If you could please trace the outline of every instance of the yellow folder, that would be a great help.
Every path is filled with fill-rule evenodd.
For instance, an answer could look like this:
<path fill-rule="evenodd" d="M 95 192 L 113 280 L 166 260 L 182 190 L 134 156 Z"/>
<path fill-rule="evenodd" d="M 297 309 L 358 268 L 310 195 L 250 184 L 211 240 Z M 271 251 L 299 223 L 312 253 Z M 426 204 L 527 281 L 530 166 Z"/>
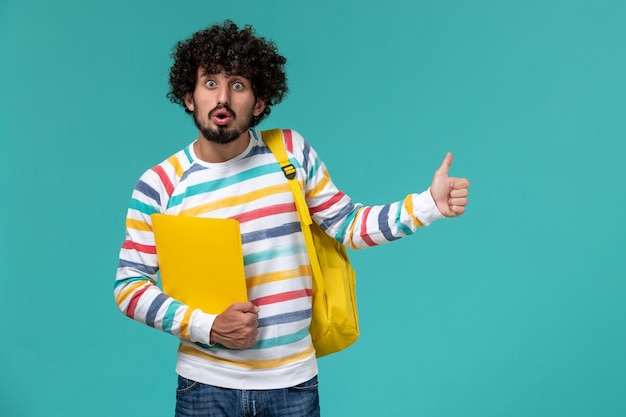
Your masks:
<path fill-rule="evenodd" d="M 163 292 L 177 300 L 194 308 L 198 308 L 207 313 L 219 314 L 234 302 L 247 302 L 247 294 L 239 222 L 233 219 L 204 218 L 161 214 L 152 214 L 152 221 Z"/>

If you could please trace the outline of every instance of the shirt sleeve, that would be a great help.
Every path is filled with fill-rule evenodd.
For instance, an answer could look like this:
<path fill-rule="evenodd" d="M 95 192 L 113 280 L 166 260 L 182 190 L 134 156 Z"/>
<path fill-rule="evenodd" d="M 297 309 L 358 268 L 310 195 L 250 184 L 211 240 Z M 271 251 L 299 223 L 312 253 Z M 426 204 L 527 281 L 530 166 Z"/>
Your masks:
<path fill-rule="evenodd" d="M 358 249 L 386 243 L 412 234 L 421 226 L 427 226 L 435 220 L 444 217 L 437 208 L 429 189 L 423 192 L 408 194 L 401 200 L 387 204 L 366 206 L 352 201 L 349 196 L 335 186 L 325 165 L 316 152 L 297 131 L 290 131 L 290 137 L 285 138 L 287 149 L 291 147 L 294 158 L 300 163 L 304 177 L 306 199 L 312 218 L 328 234 L 348 247 Z"/>
<path fill-rule="evenodd" d="M 125 239 L 120 252 L 114 290 L 115 302 L 120 311 L 130 318 L 154 328 L 192 342 L 206 344 L 210 344 L 210 332 L 216 315 L 205 313 L 198 309 L 193 309 L 163 293 L 157 284 L 158 265 L 151 218 L 152 214 L 162 212 L 169 196 L 161 178 L 167 172 L 157 166 L 143 174 L 133 192 L 127 213 Z"/>

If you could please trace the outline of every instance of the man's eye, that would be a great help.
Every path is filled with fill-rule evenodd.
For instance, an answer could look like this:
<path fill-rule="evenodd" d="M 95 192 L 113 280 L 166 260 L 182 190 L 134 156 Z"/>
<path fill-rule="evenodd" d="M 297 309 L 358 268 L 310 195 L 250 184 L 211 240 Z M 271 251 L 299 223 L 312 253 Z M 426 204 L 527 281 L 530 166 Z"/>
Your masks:
<path fill-rule="evenodd" d="M 240 90 L 244 88 L 244 85 L 243 84 L 239 82 L 235 82 L 233 85 L 233 88 L 236 90 Z"/>
<path fill-rule="evenodd" d="M 216 87 L 217 86 L 216 82 L 212 80 L 208 80 L 205 84 L 207 87 L 212 88 Z"/>

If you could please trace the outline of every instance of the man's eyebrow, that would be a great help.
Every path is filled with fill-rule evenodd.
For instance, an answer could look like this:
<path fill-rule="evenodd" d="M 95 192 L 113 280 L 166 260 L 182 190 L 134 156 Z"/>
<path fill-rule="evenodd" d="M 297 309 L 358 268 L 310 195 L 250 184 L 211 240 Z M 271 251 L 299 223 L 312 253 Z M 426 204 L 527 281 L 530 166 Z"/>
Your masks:
<path fill-rule="evenodd" d="M 203 67 L 201 76 L 209 76 L 216 75 L 220 73 L 225 73 L 227 77 L 234 76 L 238 76 L 242 77 L 246 77 L 240 73 L 240 72 L 236 70 L 226 71 L 223 69 L 218 69 L 212 68 L 210 69 L 204 68 Z"/>

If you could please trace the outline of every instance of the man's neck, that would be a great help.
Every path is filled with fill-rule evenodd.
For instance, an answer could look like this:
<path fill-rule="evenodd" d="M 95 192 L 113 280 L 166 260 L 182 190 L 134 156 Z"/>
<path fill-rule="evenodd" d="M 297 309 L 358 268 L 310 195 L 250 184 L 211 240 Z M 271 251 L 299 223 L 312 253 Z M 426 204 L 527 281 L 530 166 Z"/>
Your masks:
<path fill-rule="evenodd" d="M 194 144 L 194 152 L 200 160 L 211 163 L 220 163 L 225 162 L 243 153 L 250 143 L 250 135 L 249 130 L 246 130 L 235 140 L 226 144 L 222 144 L 207 140 L 200 132 L 198 139 Z"/>

